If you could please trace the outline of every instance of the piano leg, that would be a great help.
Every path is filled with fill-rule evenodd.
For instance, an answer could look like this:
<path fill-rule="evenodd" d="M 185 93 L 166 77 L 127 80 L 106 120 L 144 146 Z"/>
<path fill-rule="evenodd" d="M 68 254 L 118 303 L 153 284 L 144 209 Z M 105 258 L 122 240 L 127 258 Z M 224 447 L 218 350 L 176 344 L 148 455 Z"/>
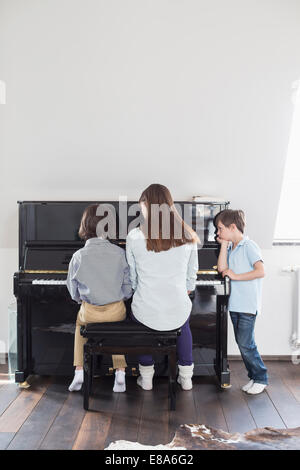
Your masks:
<path fill-rule="evenodd" d="M 91 382 L 91 374 L 93 373 L 92 368 L 92 355 L 90 350 L 90 346 L 87 342 L 84 346 L 84 372 L 83 393 L 83 406 L 85 410 L 89 410 L 89 401 Z"/>
<path fill-rule="evenodd" d="M 28 327 L 28 308 L 27 310 L 28 300 L 26 296 L 23 298 L 18 298 L 17 301 L 17 361 L 18 369 L 15 373 L 15 382 L 20 384 L 24 384 L 23 388 L 27 388 L 30 386 L 26 380 L 29 374 L 28 363 L 28 334 L 29 336 Z"/>
<path fill-rule="evenodd" d="M 170 352 L 168 356 L 169 362 L 169 373 L 168 377 L 169 383 L 169 394 L 170 406 L 170 410 L 175 410 L 176 408 L 176 346 L 172 347 Z"/>
<path fill-rule="evenodd" d="M 95 358 L 92 354 L 90 357 L 90 369 L 89 386 L 89 393 L 91 396 L 93 384 L 94 370 L 94 366 Z"/>
<path fill-rule="evenodd" d="M 217 298 L 217 314 L 216 337 L 216 355 L 215 370 L 219 383 L 220 387 L 223 389 L 227 389 L 231 387 L 230 380 L 230 371 L 228 367 L 227 352 L 227 319 L 228 315 L 227 308 L 227 303 L 228 301 L 226 296 L 218 295 Z"/>

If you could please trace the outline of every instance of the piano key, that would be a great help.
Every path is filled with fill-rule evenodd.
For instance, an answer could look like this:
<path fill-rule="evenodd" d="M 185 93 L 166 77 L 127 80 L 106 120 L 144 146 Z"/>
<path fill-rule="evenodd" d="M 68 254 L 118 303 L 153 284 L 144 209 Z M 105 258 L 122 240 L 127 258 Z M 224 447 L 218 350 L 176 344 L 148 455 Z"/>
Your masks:
<path fill-rule="evenodd" d="M 67 281 L 65 280 L 60 280 L 48 279 L 50 280 L 44 279 L 34 279 L 33 281 L 32 279 L 32 284 L 37 285 L 66 285 L 67 283 Z"/>
<path fill-rule="evenodd" d="M 220 285 L 225 282 L 224 281 L 218 280 L 197 280 L 196 283 L 196 285 L 200 286 L 203 285 L 203 286 L 206 285 Z"/>

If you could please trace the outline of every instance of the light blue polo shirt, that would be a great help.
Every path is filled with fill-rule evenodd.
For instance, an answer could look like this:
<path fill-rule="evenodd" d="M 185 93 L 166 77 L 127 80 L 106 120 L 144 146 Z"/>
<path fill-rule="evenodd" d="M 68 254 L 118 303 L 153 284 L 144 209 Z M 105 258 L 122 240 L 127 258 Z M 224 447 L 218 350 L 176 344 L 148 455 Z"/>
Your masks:
<path fill-rule="evenodd" d="M 239 312 L 253 314 L 259 314 L 261 308 L 262 286 L 262 278 L 246 281 L 241 281 L 231 280 L 231 290 L 228 307 L 229 311 Z M 228 247 L 228 259 L 227 257 L 228 266 L 235 274 L 240 274 L 252 271 L 256 262 L 260 260 L 263 261 L 260 249 L 257 244 L 246 236 L 241 240 L 233 251 L 232 249 L 233 243 L 230 243 Z"/>

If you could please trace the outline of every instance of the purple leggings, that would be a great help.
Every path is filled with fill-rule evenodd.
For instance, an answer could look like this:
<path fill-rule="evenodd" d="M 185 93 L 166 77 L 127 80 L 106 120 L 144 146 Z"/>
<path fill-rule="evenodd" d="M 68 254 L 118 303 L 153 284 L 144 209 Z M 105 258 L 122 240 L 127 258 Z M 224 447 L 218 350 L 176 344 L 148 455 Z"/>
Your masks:
<path fill-rule="evenodd" d="M 189 318 L 181 327 L 181 333 L 177 339 L 177 350 L 178 364 L 184 366 L 188 366 L 193 364 L 192 346 L 193 342 L 192 340 L 192 336 L 189 323 Z M 143 355 L 139 357 L 139 363 L 143 366 L 149 366 L 155 364 L 151 355 Z M 132 313 L 131 314 L 132 320 L 137 321 L 135 322 L 141 323 L 136 319 Z"/>

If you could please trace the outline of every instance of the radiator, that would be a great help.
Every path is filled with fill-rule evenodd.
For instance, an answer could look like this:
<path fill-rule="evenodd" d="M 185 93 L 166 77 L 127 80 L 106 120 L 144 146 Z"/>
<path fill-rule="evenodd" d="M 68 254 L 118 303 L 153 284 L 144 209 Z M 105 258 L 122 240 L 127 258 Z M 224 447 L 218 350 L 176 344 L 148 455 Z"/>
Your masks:
<path fill-rule="evenodd" d="M 300 363 L 300 358 L 298 357 L 300 354 L 300 265 L 296 265 L 294 266 L 288 266 L 283 268 L 282 271 L 287 272 L 291 272 L 295 273 L 294 286 L 295 295 L 294 300 L 293 311 L 292 332 L 290 340 L 290 343 L 292 351 L 292 361 L 295 365 Z"/>

